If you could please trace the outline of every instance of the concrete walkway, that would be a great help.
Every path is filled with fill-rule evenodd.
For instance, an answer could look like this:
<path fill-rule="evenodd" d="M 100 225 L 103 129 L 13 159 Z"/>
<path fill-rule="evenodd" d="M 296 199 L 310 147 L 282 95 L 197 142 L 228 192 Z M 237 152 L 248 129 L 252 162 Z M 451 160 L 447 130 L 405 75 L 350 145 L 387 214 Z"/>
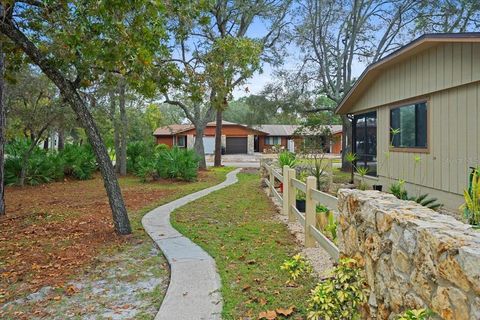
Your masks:
<path fill-rule="evenodd" d="M 163 252 L 171 268 L 171 276 L 169 286 L 159 311 L 155 318 L 157 320 L 206 320 L 221 319 L 222 301 L 220 290 L 221 283 L 214 259 L 202 249 L 171 226 L 170 221 L 170 213 L 177 208 L 207 195 L 212 192 L 233 184 L 238 181 L 236 176 L 240 169 L 228 173 L 225 181 L 217 185 L 186 196 L 152 210 L 143 217 L 142 223 L 146 231 Z"/>

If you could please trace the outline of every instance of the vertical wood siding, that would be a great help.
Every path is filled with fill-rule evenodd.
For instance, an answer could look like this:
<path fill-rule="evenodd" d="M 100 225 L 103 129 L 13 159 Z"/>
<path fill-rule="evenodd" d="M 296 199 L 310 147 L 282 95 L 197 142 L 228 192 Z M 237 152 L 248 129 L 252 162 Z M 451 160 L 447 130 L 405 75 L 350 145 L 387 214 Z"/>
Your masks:
<path fill-rule="evenodd" d="M 469 166 L 480 166 L 480 43 L 446 43 L 428 49 L 384 70 L 353 107 L 350 113 L 358 113 L 370 109 L 377 109 L 377 139 L 378 175 L 385 178 L 402 179 L 415 184 L 460 195 L 468 182 Z M 413 153 L 389 151 L 390 139 L 390 107 L 404 100 L 414 99 L 420 97 L 428 98 L 429 118 L 429 153 Z M 421 158 L 416 162 L 415 157 Z"/>

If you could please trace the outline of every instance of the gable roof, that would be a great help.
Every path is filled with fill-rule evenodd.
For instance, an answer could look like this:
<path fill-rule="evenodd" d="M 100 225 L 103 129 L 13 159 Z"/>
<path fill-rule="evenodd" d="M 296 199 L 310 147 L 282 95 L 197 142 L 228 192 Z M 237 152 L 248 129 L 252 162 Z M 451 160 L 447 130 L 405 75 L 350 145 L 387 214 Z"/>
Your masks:
<path fill-rule="evenodd" d="M 184 132 L 195 128 L 192 124 L 173 124 L 167 126 L 161 127 L 156 129 L 153 134 L 155 136 L 166 136 L 173 135 Z M 222 121 L 222 126 L 241 126 L 247 128 L 249 128 L 247 126 L 242 124 L 226 121 Z M 207 127 L 213 127 L 217 126 L 215 121 L 207 123 Z M 253 130 L 260 131 L 262 131 L 261 130 L 253 128 L 255 129 Z"/>
<path fill-rule="evenodd" d="M 480 42 L 480 32 L 472 32 L 470 33 L 449 33 L 425 34 L 376 62 L 368 66 L 363 72 L 341 101 L 335 111 L 338 114 L 347 114 L 350 109 L 358 100 L 382 71 L 389 67 L 433 46 L 443 43 L 460 42 Z"/>

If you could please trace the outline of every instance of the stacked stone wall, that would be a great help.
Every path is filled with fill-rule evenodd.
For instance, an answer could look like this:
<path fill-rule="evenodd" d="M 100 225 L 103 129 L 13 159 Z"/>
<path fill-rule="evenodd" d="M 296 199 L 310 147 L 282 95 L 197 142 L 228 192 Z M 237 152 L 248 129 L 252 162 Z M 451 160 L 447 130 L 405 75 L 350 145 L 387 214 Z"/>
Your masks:
<path fill-rule="evenodd" d="M 480 232 L 450 216 L 440 214 L 413 202 L 400 200 L 389 194 L 375 191 L 365 191 L 341 189 L 338 195 L 339 216 L 338 241 L 341 255 L 355 257 L 361 261 L 364 266 L 370 293 L 368 303 L 368 318 L 385 319 L 395 319 L 397 315 L 407 309 L 428 308 L 432 310 L 442 319 L 453 319 L 457 320 L 480 319 Z"/>

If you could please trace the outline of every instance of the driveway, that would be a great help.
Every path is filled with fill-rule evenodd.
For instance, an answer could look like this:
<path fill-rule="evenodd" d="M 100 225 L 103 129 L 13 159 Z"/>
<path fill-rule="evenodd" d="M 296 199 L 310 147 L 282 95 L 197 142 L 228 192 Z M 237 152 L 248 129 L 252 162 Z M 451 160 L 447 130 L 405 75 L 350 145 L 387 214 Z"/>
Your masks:
<path fill-rule="evenodd" d="M 256 153 L 252 155 L 244 154 L 236 154 L 222 155 L 222 165 L 226 166 L 241 167 L 248 167 L 259 168 L 261 155 L 260 153 Z M 213 166 L 214 156 L 212 155 L 206 155 L 207 166 Z"/>

